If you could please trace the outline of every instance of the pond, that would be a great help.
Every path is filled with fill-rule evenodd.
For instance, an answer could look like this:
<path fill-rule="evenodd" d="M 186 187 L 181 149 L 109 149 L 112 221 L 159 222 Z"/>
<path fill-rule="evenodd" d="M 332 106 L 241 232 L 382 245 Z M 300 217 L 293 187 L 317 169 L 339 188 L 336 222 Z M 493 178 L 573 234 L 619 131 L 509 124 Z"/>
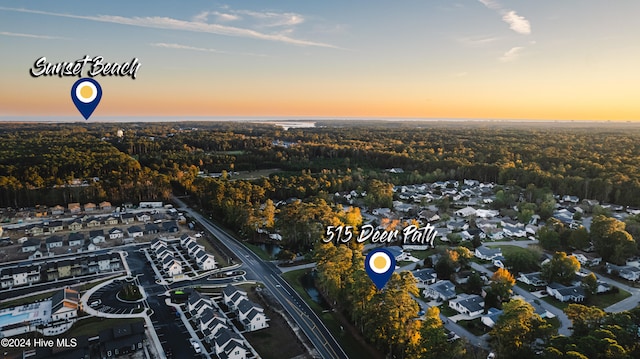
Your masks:
<path fill-rule="evenodd" d="M 269 255 L 275 258 L 275 257 L 278 253 L 282 251 L 282 249 L 279 245 L 272 243 L 255 243 L 254 245 L 260 248 L 266 252 Z"/>
<path fill-rule="evenodd" d="M 329 305 L 320 294 L 318 290 L 314 284 L 314 272 L 310 272 L 305 274 L 305 275 L 301 277 L 301 283 L 304 289 L 314 302 L 318 303 L 322 308 L 326 310 L 331 309 Z"/>

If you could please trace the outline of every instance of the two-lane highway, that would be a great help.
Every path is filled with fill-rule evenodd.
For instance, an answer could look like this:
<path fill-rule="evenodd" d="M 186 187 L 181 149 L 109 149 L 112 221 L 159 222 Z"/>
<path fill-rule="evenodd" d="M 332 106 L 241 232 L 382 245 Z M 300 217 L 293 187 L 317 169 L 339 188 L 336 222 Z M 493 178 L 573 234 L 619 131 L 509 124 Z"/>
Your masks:
<path fill-rule="evenodd" d="M 179 205 L 181 210 L 186 212 L 226 246 L 244 262 L 242 267 L 247 273 L 246 277 L 263 283 L 289 314 L 309 339 L 317 351 L 318 355 L 323 358 L 348 358 L 343 350 L 321 320 L 298 294 L 280 275 L 279 269 L 271 263 L 265 262 L 250 250 L 230 236 L 220 228 L 195 211 L 187 207 L 184 202 L 174 197 L 174 202 Z"/>

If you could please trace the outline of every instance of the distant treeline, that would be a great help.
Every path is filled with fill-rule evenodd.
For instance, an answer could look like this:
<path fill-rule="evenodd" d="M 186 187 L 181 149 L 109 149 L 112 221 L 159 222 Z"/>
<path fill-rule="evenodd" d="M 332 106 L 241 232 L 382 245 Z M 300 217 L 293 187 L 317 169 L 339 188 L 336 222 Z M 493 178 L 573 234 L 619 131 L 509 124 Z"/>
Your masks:
<path fill-rule="evenodd" d="M 640 168 L 637 164 L 640 157 L 640 127 L 627 125 L 588 125 L 558 126 L 551 124 L 510 125 L 506 123 L 415 123 L 371 122 L 366 125 L 352 122 L 318 122 L 315 127 L 284 130 L 274 125 L 226 122 L 202 122 L 198 123 L 70 124 L 3 124 L 0 128 L 0 205 L 26 205 L 38 200 L 28 191 L 67 183 L 75 178 L 100 178 L 84 196 L 88 198 L 117 200 L 129 197 L 154 199 L 169 196 L 169 180 L 183 188 L 190 187 L 199 171 L 214 173 L 279 168 L 282 172 L 272 175 L 268 182 L 253 182 L 264 187 L 265 198 L 282 199 L 293 196 L 302 198 L 360 187 L 365 190 L 372 179 L 395 184 L 403 184 L 468 178 L 526 187 L 531 184 L 561 195 L 567 194 L 625 205 L 640 206 Z M 64 201 L 64 196 L 74 196 L 73 191 L 61 191 L 54 199 Z M 396 167 L 403 168 L 404 174 L 390 174 L 383 170 Z M 115 137 L 119 129 L 123 130 L 123 138 Z"/>

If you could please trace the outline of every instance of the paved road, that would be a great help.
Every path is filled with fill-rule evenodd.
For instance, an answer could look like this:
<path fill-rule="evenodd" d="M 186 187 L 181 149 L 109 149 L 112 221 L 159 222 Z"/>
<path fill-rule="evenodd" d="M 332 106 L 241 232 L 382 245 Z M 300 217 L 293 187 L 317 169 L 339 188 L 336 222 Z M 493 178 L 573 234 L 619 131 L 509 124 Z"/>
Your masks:
<path fill-rule="evenodd" d="M 609 284 L 625 290 L 631 293 L 631 296 L 604 309 L 607 312 L 617 312 L 628 311 L 634 308 L 639 305 L 640 301 L 640 289 L 631 287 L 616 280 L 594 273 L 598 278 L 598 280 L 605 282 Z M 589 269 L 585 271 L 590 272 Z"/>
<path fill-rule="evenodd" d="M 247 272 L 246 277 L 263 283 L 290 315 L 309 339 L 317 351 L 317 355 L 324 359 L 335 358 L 348 358 L 338 343 L 318 317 L 297 293 L 280 275 L 280 270 L 272 263 L 265 262 L 248 249 L 217 226 L 198 213 L 186 207 L 185 203 L 174 197 L 174 202 L 179 206 L 181 211 L 186 212 L 219 240 L 237 256 L 243 261 L 242 269 Z"/>
<path fill-rule="evenodd" d="M 521 288 L 517 286 L 513 286 L 513 292 L 523 297 L 524 297 L 527 302 L 533 302 L 537 300 L 536 304 L 537 302 L 541 306 L 546 310 L 553 314 L 559 319 L 561 323 L 561 327 L 558 329 L 558 333 L 567 336 L 571 335 L 571 330 L 569 329 L 572 324 L 571 322 L 563 311 L 548 303 L 542 300 L 540 300 L 528 291 Z M 489 278 L 493 275 L 493 271 L 475 262 L 471 262 L 472 268 L 481 272 L 485 273 Z"/>

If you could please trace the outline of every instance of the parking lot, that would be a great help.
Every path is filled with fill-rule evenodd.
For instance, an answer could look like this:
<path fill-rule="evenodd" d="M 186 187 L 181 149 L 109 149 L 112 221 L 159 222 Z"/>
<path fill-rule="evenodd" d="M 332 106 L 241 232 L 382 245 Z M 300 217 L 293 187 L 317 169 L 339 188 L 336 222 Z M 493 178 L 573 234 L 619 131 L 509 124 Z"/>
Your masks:
<path fill-rule="evenodd" d="M 120 301 L 116 296 L 122 287 L 124 281 L 117 280 L 99 289 L 94 293 L 91 296 L 88 301 L 89 306 L 98 311 L 111 314 L 133 314 L 141 311 L 143 306 L 141 302 L 131 303 Z"/>

